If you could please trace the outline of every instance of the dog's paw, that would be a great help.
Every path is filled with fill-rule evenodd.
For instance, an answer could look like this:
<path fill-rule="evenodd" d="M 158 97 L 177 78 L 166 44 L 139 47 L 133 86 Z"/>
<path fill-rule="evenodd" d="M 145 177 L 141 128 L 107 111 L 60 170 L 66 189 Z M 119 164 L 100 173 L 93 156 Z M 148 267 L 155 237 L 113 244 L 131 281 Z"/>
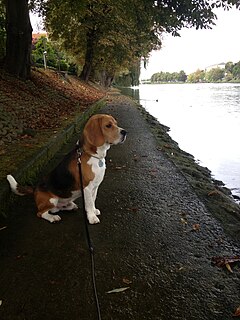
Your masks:
<path fill-rule="evenodd" d="M 101 213 L 99 209 L 95 209 L 95 214 L 96 216 L 101 215 Z"/>
<path fill-rule="evenodd" d="M 61 217 L 57 215 L 53 215 L 48 213 L 49 212 L 46 212 L 42 214 L 41 217 L 42 218 L 50 222 L 51 223 L 59 222 L 61 219 Z"/>
<path fill-rule="evenodd" d="M 52 223 L 59 222 L 61 219 L 61 217 L 57 215 L 52 215 L 52 216 L 49 221 Z"/>
<path fill-rule="evenodd" d="M 95 224 L 100 223 L 100 221 L 98 217 L 94 214 L 95 215 L 88 215 L 88 220 L 90 224 Z"/>

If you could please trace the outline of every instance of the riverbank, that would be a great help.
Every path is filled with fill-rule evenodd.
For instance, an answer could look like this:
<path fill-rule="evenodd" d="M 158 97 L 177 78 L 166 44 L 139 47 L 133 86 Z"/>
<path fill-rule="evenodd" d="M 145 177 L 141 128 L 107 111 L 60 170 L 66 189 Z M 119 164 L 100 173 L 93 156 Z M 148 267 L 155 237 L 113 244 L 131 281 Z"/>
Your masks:
<path fill-rule="evenodd" d="M 173 84 L 169 85 L 144 85 L 132 89 L 132 93 L 141 103 L 148 112 L 158 119 L 160 123 L 167 125 L 170 129 L 170 135 L 173 140 L 177 141 L 181 149 L 193 155 L 198 162 L 203 166 L 209 168 L 216 180 L 221 180 L 232 192 L 235 197 L 240 199 L 240 149 L 236 147 L 237 138 L 240 134 L 240 112 L 238 100 L 240 92 L 240 88 L 239 84 L 181 84 L 183 85 Z"/>
<path fill-rule="evenodd" d="M 157 141 L 160 150 L 165 153 L 168 157 L 177 167 L 186 179 L 198 196 L 204 203 L 213 216 L 221 222 L 225 231 L 235 239 L 235 240 L 240 241 L 239 225 L 240 223 L 240 206 L 234 199 L 234 197 L 229 189 L 225 187 L 223 182 L 213 178 L 209 169 L 200 165 L 195 160 L 192 155 L 179 148 L 178 143 L 171 138 L 169 134 L 170 128 L 164 125 L 160 124 L 158 120 L 150 114 L 141 105 L 137 105 L 139 110 L 148 124 L 153 134 Z M 126 99 L 126 103 L 129 98 L 123 96 L 119 99 Z"/>
<path fill-rule="evenodd" d="M 114 98 L 118 102 L 127 104 L 131 102 L 128 97 L 119 94 L 118 89 L 112 89 L 108 97 L 105 91 L 95 85 L 87 85 L 80 81 L 74 77 L 70 77 L 64 80 L 62 75 L 52 71 L 37 70 L 33 75 L 33 82 L 25 84 L 16 80 L 10 85 L 12 79 L 5 78 L 6 82 L 1 87 L 2 93 L 5 89 L 5 96 L 9 96 L 6 93 L 15 88 L 15 95 L 11 96 L 11 104 L 7 102 L 6 106 L 16 106 L 20 101 L 20 106 L 24 106 L 27 110 L 31 108 L 36 111 L 43 113 L 47 110 L 52 110 L 52 116 L 56 111 L 63 116 L 57 118 L 54 128 L 47 129 L 48 122 L 41 121 L 47 117 L 47 112 L 36 122 L 33 130 L 35 135 L 25 134 L 26 126 L 32 122 L 26 111 L 20 117 L 21 121 L 25 124 L 25 128 L 22 129 L 22 133 L 15 137 L 10 143 L 2 145 L 1 154 L 0 154 L 2 166 L 0 172 L 0 194 L 4 194 L 8 193 L 8 185 L 5 178 L 7 174 L 12 173 L 21 179 L 22 183 L 34 184 L 38 176 L 45 165 L 71 136 L 82 129 L 84 122 L 89 115 L 103 106 L 104 102 L 90 108 L 89 105 L 105 95 L 107 103 Z M 168 133 L 169 128 L 161 124 L 142 107 L 138 105 L 139 110 L 151 129 L 157 141 L 160 150 L 166 154 L 173 163 L 177 166 L 199 197 L 205 204 L 210 212 L 222 223 L 227 233 L 232 236 L 235 240 L 240 241 L 240 235 L 238 226 L 240 219 L 240 207 L 234 200 L 230 190 L 224 187 L 222 182 L 213 179 L 209 170 L 201 166 L 195 161 L 193 156 L 180 149 L 176 141 L 173 140 Z M 36 100 L 31 107 L 33 93 L 37 96 Z M 46 157 L 42 155 L 45 145 L 49 146 L 45 150 Z M 1 198 L 2 208 L 5 201 L 5 196 Z M 1 211 L 3 215 L 7 215 L 5 207 Z M 34 168 L 36 172 L 32 173 L 29 164 Z M 42 101 L 43 98 L 45 109 L 41 109 Z M 19 171 L 24 169 L 24 174 L 19 175 Z M 36 90 L 39 90 L 39 94 L 36 94 Z M 57 99 L 53 105 L 54 98 Z M 38 168 L 37 160 L 40 163 Z M 14 108 L 12 108 L 13 113 L 14 116 Z M 73 127 L 71 123 L 75 123 Z"/>
<path fill-rule="evenodd" d="M 239 264 L 232 265 L 232 274 L 223 264 L 222 268 L 212 264 L 216 256 L 224 257 L 240 255 L 240 246 L 225 234 L 221 225 L 206 208 L 182 173 L 172 161 L 177 149 L 170 148 L 173 142 L 169 141 L 167 130 L 130 99 L 116 93 L 107 97 L 107 105 L 102 108 L 101 112 L 111 114 L 116 117 L 120 126 L 127 130 L 128 136 L 124 144 L 112 147 L 107 156 L 107 171 L 97 197 L 97 206 L 101 211 L 100 224 L 89 226 L 95 254 L 96 281 L 102 319 L 179 320 L 230 320 L 239 306 Z M 1 272 L 0 277 L 0 315 L 3 320 L 22 320 L 27 318 L 33 320 L 52 319 L 93 320 L 97 318 L 92 287 L 89 251 L 87 247 L 81 205 L 79 211 L 61 213 L 62 222 L 54 225 L 37 218 L 34 212 L 34 201 L 27 197 L 16 197 L 16 203 L 10 207 L 15 211 L 15 217 L 9 221 L 0 233 Z"/>
<path fill-rule="evenodd" d="M 221 222 L 225 231 L 235 239 L 240 241 L 239 225 L 240 223 L 240 208 L 239 203 L 235 202 L 234 197 L 229 189 L 225 187 L 223 182 L 213 178 L 209 169 L 198 164 L 192 155 L 180 149 L 177 142 L 172 139 L 168 133 L 171 129 L 161 124 L 143 108 L 140 105 L 139 110 L 147 121 L 153 133 L 157 140 L 160 150 L 164 152 L 177 167 L 181 171 L 183 175 L 190 184 L 198 196 L 204 203 L 213 216 Z"/>

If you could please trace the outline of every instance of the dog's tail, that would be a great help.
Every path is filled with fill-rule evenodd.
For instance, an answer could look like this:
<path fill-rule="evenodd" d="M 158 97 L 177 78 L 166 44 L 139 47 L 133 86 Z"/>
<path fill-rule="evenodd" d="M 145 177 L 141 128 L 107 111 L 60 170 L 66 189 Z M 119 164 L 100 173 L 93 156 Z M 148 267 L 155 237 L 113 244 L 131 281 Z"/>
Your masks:
<path fill-rule="evenodd" d="M 7 175 L 7 179 L 10 185 L 12 192 L 18 195 L 23 196 L 29 194 L 33 194 L 34 190 L 32 187 L 28 186 L 23 186 L 19 185 L 12 175 Z"/>

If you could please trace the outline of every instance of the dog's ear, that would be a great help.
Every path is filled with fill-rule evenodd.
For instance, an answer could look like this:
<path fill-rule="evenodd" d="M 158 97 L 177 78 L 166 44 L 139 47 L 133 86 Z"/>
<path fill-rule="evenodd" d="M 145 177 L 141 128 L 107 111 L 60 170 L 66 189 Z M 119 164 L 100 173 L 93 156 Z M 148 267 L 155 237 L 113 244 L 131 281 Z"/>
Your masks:
<path fill-rule="evenodd" d="M 102 117 L 96 116 L 98 117 L 94 116 L 90 118 L 85 126 L 83 133 L 84 139 L 84 141 L 86 141 L 90 144 L 94 146 L 98 147 L 102 146 L 105 142 L 105 141 L 102 130 Z"/>

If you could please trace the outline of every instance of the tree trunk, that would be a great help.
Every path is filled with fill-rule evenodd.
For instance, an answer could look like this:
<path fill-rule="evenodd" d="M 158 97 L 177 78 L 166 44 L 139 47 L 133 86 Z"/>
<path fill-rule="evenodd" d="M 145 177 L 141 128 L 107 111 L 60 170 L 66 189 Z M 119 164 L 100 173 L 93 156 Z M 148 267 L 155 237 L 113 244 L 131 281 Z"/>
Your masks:
<path fill-rule="evenodd" d="M 30 77 L 31 59 L 32 32 L 32 28 L 29 15 L 28 0 L 6 0 L 6 27 L 7 33 L 6 50 L 5 69 L 10 73 L 18 77 L 23 79 L 27 79 Z"/>
<path fill-rule="evenodd" d="M 80 75 L 80 79 L 85 80 L 83 81 L 88 81 L 91 73 L 92 69 L 94 54 L 95 36 L 96 33 L 95 30 L 91 30 L 87 32 L 87 46 L 85 56 L 85 63 L 83 67 L 83 69 Z"/>
<path fill-rule="evenodd" d="M 105 70 L 104 70 L 100 72 L 100 82 L 101 86 L 103 86 L 105 88 L 109 88 L 111 85 L 114 78 L 114 75 L 110 74 Z"/>

